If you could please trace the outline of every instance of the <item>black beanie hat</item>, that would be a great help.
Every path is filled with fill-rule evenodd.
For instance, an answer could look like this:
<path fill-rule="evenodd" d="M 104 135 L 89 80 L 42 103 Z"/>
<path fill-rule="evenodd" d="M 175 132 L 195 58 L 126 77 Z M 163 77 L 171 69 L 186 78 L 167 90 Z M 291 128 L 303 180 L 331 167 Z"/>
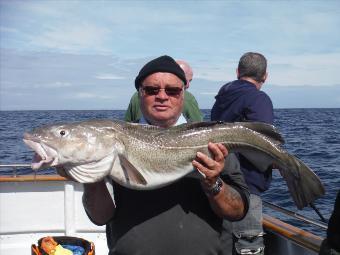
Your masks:
<path fill-rule="evenodd" d="M 135 80 L 135 86 L 137 90 L 138 90 L 142 82 L 147 76 L 157 72 L 162 72 L 171 73 L 175 75 L 179 78 L 186 84 L 186 79 L 185 74 L 181 67 L 176 63 L 174 59 L 169 56 L 165 55 L 163 56 L 162 56 L 152 60 L 143 66 Z"/>

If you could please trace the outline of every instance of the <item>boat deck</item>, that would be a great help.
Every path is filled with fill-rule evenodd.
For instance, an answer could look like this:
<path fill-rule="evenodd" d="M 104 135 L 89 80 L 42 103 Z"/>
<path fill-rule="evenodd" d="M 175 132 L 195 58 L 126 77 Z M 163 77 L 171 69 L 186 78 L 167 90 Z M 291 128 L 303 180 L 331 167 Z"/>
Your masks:
<path fill-rule="evenodd" d="M 31 254 L 30 249 L 31 244 L 36 243 L 41 238 L 47 236 L 58 236 L 63 235 L 80 237 L 93 242 L 95 244 L 96 254 L 107 254 L 105 231 L 105 226 L 97 226 L 90 222 L 85 212 L 81 203 L 81 198 L 83 190 L 82 184 L 76 183 L 59 176 L 54 176 L 39 175 L 35 176 L 22 176 L 16 177 L 4 176 L 0 176 L 0 254 L 12 255 L 16 254 L 27 255 Z M 265 214 L 263 223 L 267 234 L 265 235 L 266 249 L 266 254 L 318 254 L 322 239 L 319 237 Z"/>

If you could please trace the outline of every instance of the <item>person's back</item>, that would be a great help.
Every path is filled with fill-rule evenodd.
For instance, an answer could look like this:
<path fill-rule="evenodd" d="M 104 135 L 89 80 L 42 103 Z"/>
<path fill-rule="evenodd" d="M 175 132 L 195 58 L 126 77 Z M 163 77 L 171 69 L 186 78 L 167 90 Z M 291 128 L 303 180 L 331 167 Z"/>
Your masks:
<path fill-rule="evenodd" d="M 247 81 L 243 80 L 235 80 L 223 86 L 218 93 L 216 97 L 216 102 L 213 107 L 211 113 L 211 120 L 223 120 L 228 122 L 245 121 L 257 121 L 264 122 L 269 124 L 273 124 L 273 117 L 272 104 L 270 99 L 266 93 L 257 89 L 254 85 Z"/>
<path fill-rule="evenodd" d="M 226 84 L 222 87 L 215 98 L 216 100 L 211 111 L 211 121 L 218 121 L 233 122 L 244 121 L 249 121 L 264 122 L 269 124 L 273 124 L 273 105 L 268 95 L 260 89 L 267 77 L 266 68 L 266 60 L 261 54 L 255 53 L 246 53 L 241 57 L 237 71 L 238 80 L 233 81 Z M 237 240 L 235 244 L 236 253 L 246 252 L 250 252 L 246 254 L 263 254 L 264 251 L 262 221 L 262 201 L 259 195 L 269 188 L 272 177 L 271 169 L 264 173 L 261 172 L 244 157 L 239 153 L 240 166 L 251 194 L 250 207 L 247 215 L 242 221 L 238 222 L 232 223 L 233 232 Z M 227 252 L 224 254 L 229 254 L 232 252 Z"/>
<path fill-rule="evenodd" d="M 216 122 L 216 120 L 229 122 L 248 121 L 253 121 L 264 122 L 269 124 L 273 124 L 273 108 L 271 100 L 266 93 L 257 89 L 254 85 L 247 81 L 243 80 L 236 80 L 223 86 L 216 97 L 216 102 L 213 107 L 211 113 L 211 120 Z M 244 174 L 246 181 L 251 193 L 258 195 L 268 189 L 271 181 L 271 172 L 269 171 L 265 174 L 260 172 L 246 159 L 240 155 L 240 160 L 241 168 Z"/>

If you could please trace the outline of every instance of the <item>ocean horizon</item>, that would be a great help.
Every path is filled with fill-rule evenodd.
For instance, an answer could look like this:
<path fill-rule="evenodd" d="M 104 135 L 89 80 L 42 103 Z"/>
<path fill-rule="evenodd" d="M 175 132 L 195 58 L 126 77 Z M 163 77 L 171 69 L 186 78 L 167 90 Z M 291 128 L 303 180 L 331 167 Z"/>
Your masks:
<path fill-rule="evenodd" d="M 310 167 L 319 176 L 325 187 L 326 191 L 326 195 L 315 201 L 315 205 L 320 211 L 324 217 L 328 219 L 333 209 L 335 198 L 340 186 L 340 108 L 291 108 L 287 109 L 274 109 L 274 124 L 281 132 L 286 142 L 283 146 L 288 152 L 298 157 Z M 0 111 L 0 164 L 30 164 L 32 159 L 33 153 L 22 141 L 23 133 L 39 126 L 59 122 L 66 122 L 79 121 L 89 119 L 124 119 L 125 110 L 15 110 L 9 111 Z M 279 173 L 276 171 L 273 172 L 273 180 L 270 189 L 264 193 L 263 199 L 292 211 L 297 211 L 289 193 L 286 185 Z M 318 220 L 316 213 L 310 208 L 304 208 L 299 214 Z M 294 220 L 287 220 L 295 225 L 300 226 L 315 233 L 320 230 L 308 226 L 304 226 L 300 223 Z M 17 174 L 33 174 L 30 168 L 17 170 Z M 204 120 L 208 121 L 210 118 L 210 109 L 203 109 Z M 12 169 L 1 169 L 1 175 L 13 175 Z M 40 172 L 42 174 L 55 174 L 55 169 L 48 169 Z M 285 217 L 280 215 L 274 215 L 280 218 L 285 220 Z"/>

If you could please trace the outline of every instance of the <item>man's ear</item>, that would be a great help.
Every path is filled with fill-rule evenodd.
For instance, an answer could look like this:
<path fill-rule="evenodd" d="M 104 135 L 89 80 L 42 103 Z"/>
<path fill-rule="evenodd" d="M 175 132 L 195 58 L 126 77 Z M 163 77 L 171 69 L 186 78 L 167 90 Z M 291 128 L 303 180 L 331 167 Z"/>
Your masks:
<path fill-rule="evenodd" d="M 236 76 L 238 80 L 239 78 L 239 71 L 237 67 L 236 69 Z"/>
<path fill-rule="evenodd" d="M 268 77 L 268 73 L 266 72 L 263 78 L 263 84 L 265 82 Z"/>
<path fill-rule="evenodd" d="M 188 80 L 186 84 L 184 84 L 184 88 L 185 90 L 189 88 L 190 84 L 190 80 L 189 82 Z"/>

